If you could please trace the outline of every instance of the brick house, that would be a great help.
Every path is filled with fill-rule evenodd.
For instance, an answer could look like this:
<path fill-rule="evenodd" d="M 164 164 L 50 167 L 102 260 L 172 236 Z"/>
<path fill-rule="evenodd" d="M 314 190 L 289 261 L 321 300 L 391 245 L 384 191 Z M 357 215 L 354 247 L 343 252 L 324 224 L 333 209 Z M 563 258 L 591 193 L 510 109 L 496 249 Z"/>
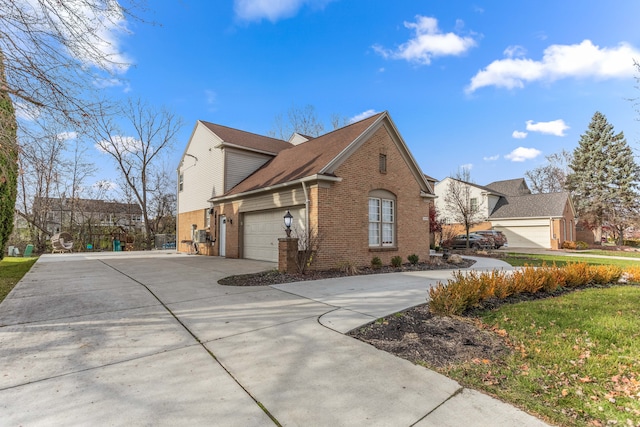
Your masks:
<path fill-rule="evenodd" d="M 471 231 L 491 229 L 502 231 L 507 238 L 509 247 L 560 249 L 565 241 L 577 241 L 576 230 L 576 213 L 571 198 L 567 192 L 532 194 L 523 178 L 499 181 L 483 186 L 472 183 L 464 182 L 470 189 L 471 204 L 477 206 L 485 220 L 481 223 L 471 228 Z M 447 218 L 447 208 L 444 201 L 448 186 L 453 178 L 447 178 L 435 184 L 435 192 L 438 197 L 436 201 L 436 206 L 443 218 Z"/>
<path fill-rule="evenodd" d="M 376 255 L 387 265 L 397 254 L 404 259 L 415 252 L 422 260 L 429 255 L 429 205 L 434 200 L 433 188 L 419 167 L 386 111 L 315 138 L 296 134 L 287 142 L 200 121 L 196 125 L 178 168 L 178 250 L 188 252 L 191 240 L 199 241 L 199 254 L 273 261 L 278 260 L 278 238 L 285 237 L 283 218 L 288 210 L 294 217 L 293 235 L 303 236 L 310 230 L 321 241 L 314 268 L 321 269 L 334 268 L 346 262 L 359 266 L 368 265 Z"/>

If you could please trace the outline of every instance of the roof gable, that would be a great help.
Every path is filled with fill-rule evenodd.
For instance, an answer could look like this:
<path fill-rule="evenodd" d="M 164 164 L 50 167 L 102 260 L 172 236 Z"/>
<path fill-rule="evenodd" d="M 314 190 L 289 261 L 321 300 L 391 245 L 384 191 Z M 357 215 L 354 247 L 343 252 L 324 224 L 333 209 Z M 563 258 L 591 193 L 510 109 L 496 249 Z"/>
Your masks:
<path fill-rule="evenodd" d="M 486 185 L 485 187 L 493 191 L 504 195 L 511 196 L 519 196 L 528 194 L 532 194 L 528 187 L 524 178 L 516 178 L 516 179 L 497 181 L 491 183 Z"/>
<path fill-rule="evenodd" d="M 433 191 L 397 132 L 387 113 L 383 112 L 315 138 L 296 146 L 283 150 L 274 158 L 250 176 L 226 193 L 225 196 L 235 195 L 318 175 L 333 177 L 336 169 L 370 136 L 378 129 L 380 124 L 386 119 L 385 123 L 391 126 L 399 143 L 404 147 L 403 155 L 409 164 L 425 192 L 432 195 Z"/>
<path fill-rule="evenodd" d="M 562 217 L 566 206 L 568 202 L 573 210 L 568 192 L 560 192 L 558 193 L 543 193 L 504 197 L 500 199 L 490 216 L 490 219 L 523 218 L 558 217 Z"/>
<path fill-rule="evenodd" d="M 275 156 L 279 152 L 292 146 L 289 142 L 252 133 L 200 120 L 198 120 L 194 128 L 181 158 L 180 165 L 187 154 L 197 132 L 200 129 L 212 133 L 218 143 L 217 147 L 232 147 L 270 155 Z"/>

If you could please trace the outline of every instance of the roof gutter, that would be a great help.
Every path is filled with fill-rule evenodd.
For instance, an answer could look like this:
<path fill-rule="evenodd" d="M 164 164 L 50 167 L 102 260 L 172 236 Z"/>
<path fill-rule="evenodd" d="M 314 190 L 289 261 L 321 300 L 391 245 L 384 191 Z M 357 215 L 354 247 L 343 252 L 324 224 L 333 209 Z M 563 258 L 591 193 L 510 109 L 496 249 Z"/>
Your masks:
<path fill-rule="evenodd" d="M 283 183 L 244 192 L 230 195 L 210 198 L 208 201 L 214 203 L 232 200 L 265 192 L 269 192 L 272 191 L 300 185 L 306 183 L 316 181 L 341 182 L 343 178 L 332 176 L 315 174 L 307 177 Z"/>
<path fill-rule="evenodd" d="M 275 156 L 279 153 L 263 150 L 257 149 L 245 146 L 243 146 L 227 142 L 223 142 L 219 144 L 214 146 L 214 148 L 218 149 L 227 148 L 234 148 L 239 150 L 255 152 L 256 153 L 264 154 L 272 156 Z"/>

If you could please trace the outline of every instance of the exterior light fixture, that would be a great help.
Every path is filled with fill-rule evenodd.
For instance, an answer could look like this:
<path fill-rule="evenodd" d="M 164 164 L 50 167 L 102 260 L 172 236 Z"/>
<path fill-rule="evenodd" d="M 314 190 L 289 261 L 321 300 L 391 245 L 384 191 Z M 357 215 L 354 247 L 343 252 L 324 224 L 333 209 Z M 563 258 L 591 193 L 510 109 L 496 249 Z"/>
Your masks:
<path fill-rule="evenodd" d="M 284 224 L 286 228 L 285 231 L 288 238 L 290 237 L 291 232 L 291 228 L 293 217 L 288 209 L 287 212 L 284 216 Z"/>

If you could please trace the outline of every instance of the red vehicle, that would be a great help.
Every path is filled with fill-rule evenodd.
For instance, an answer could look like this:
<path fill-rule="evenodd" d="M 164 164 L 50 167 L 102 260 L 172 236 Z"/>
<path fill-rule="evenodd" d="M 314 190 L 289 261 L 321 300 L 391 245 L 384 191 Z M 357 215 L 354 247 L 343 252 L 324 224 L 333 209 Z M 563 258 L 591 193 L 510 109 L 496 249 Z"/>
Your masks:
<path fill-rule="evenodd" d="M 477 234 L 489 239 L 493 242 L 492 246 L 494 249 L 498 249 L 503 246 L 505 246 L 508 242 L 506 237 L 501 231 L 491 230 L 480 230 L 482 231 L 477 231 L 472 234 Z"/>

